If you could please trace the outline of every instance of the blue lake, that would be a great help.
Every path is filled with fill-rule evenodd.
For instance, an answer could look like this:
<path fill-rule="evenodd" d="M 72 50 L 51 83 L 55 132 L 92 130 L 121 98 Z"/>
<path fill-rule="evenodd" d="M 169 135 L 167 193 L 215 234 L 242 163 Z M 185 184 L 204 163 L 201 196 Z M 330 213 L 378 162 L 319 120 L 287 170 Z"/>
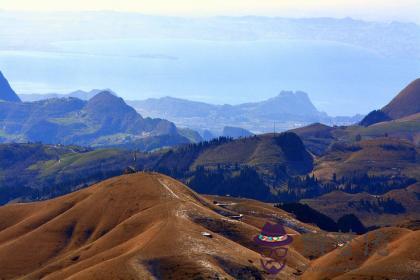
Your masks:
<path fill-rule="evenodd" d="M 40 93 L 55 92 L 64 93 L 79 89 L 89 90 L 93 88 L 110 88 L 126 99 L 141 99 L 168 95 L 214 103 L 237 103 L 261 100 L 275 95 L 282 90 L 302 90 L 307 92 L 317 107 L 333 115 L 348 115 L 356 113 L 365 113 L 374 108 L 381 107 L 409 82 L 420 76 L 420 61 L 387 57 L 369 50 L 332 42 L 306 41 L 248 41 L 240 42 L 185 40 L 144 40 L 120 40 L 59 42 L 50 46 L 49 50 L 35 51 L 0 51 L 0 67 L 18 93 Z"/>

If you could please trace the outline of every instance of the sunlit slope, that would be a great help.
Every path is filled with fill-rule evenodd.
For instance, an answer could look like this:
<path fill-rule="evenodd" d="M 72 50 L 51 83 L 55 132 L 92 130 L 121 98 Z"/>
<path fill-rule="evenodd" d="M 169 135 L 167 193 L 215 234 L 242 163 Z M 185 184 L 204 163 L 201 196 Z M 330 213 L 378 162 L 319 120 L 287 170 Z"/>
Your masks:
<path fill-rule="evenodd" d="M 267 134 L 240 139 L 220 145 L 211 147 L 205 150 L 196 158 L 191 166 L 192 169 L 198 166 L 215 167 L 218 165 L 233 165 L 237 164 L 242 165 L 244 164 L 265 169 L 271 169 L 277 165 L 286 165 L 291 173 L 304 173 L 312 170 L 312 158 L 307 151 L 301 140 L 293 133 L 285 133 L 283 134 Z"/>
<path fill-rule="evenodd" d="M 342 280 L 359 279 L 418 279 L 420 272 L 419 266 L 420 262 L 420 251 L 415 249 L 420 247 L 420 231 L 411 231 L 406 229 L 396 228 L 383 228 L 356 238 L 350 242 L 345 253 L 343 249 L 337 249 L 312 262 L 311 266 L 305 273 L 302 278 L 303 280 L 332 279 Z"/>
<path fill-rule="evenodd" d="M 418 168 L 418 148 L 408 141 L 394 138 L 383 137 L 351 143 L 336 143 L 329 148 L 329 152 L 324 156 L 317 159 L 314 172 L 318 178 L 325 179 L 332 179 L 334 172 L 338 177 L 345 176 L 351 176 L 355 174 L 361 174 L 366 173 L 372 175 L 396 175 L 403 174 L 415 178 L 419 178 L 420 174 Z"/>
<path fill-rule="evenodd" d="M 402 118 L 410 115 L 415 114 L 420 112 L 420 78 L 413 81 L 398 94 L 390 103 L 385 106 L 382 110 L 383 111 L 394 119 Z"/>
<path fill-rule="evenodd" d="M 155 277 L 159 279 L 188 279 L 196 277 L 225 277 L 229 279 L 252 276 L 265 277 L 259 266 L 259 254 L 253 249 L 252 239 L 259 231 L 252 223 L 240 222 L 229 217 L 238 213 L 227 209 L 223 209 L 195 193 L 184 185 L 168 177 L 158 174 L 138 173 L 113 178 L 77 192 L 48 201 L 25 204 L 12 204 L 0 207 L 0 275 L 7 279 L 21 277 L 28 279 L 151 279 Z M 308 261 L 292 249 L 289 264 L 284 273 L 291 274 Z M 204 231 L 213 233 L 213 239 L 202 235 Z"/>

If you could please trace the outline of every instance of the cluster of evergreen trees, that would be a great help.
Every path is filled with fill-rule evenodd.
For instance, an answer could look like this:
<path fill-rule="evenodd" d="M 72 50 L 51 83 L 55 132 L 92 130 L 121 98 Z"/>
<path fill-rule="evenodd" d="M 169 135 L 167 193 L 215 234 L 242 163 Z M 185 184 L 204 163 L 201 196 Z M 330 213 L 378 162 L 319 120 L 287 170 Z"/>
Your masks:
<path fill-rule="evenodd" d="M 351 214 L 345 215 L 339 218 L 337 222 L 325 215 L 305 204 L 299 203 L 281 203 L 274 205 L 277 207 L 287 212 L 294 214 L 297 219 L 305 223 L 315 224 L 320 228 L 327 231 L 342 232 L 352 232 L 360 234 L 367 232 L 366 227 L 362 223 L 355 215 Z"/>
<path fill-rule="evenodd" d="M 404 188 L 415 183 L 416 179 L 399 176 L 390 177 L 384 176 L 371 176 L 366 174 L 358 175 L 351 177 L 343 177 L 337 180 L 337 177 L 334 173 L 332 180 L 327 182 L 322 182 L 313 176 L 297 177 L 293 177 L 288 179 L 287 201 L 297 201 L 304 198 L 312 198 L 334 191 L 341 191 L 352 194 L 364 192 L 374 195 L 382 195 L 392 190 Z M 384 205 L 391 210 L 391 207 L 398 208 L 398 206 L 394 205 L 392 201 L 388 202 L 381 202 L 381 205 Z"/>
<path fill-rule="evenodd" d="M 270 190 L 260 177 L 255 169 L 246 166 L 244 167 L 237 167 L 231 170 L 222 169 L 219 165 L 219 168 L 212 170 L 206 170 L 202 167 L 197 168 L 192 178 L 188 183 L 192 188 L 201 193 L 204 193 L 218 195 L 229 195 L 239 197 L 245 197 L 263 200 L 268 200 L 270 196 Z"/>
<path fill-rule="evenodd" d="M 253 198 L 268 201 L 296 202 L 302 199 L 317 197 L 333 191 L 341 191 L 352 194 L 364 192 L 374 195 L 380 195 L 392 190 L 404 188 L 416 182 L 415 179 L 399 176 L 388 177 L 386 176 L 371 176 L 366 174 L 356 175 L 353 177 L 343 177 L 339 179 L 334 175 L 331 181 L 323 182 L 319 180 L 313 175 L 299 176 L 289 176 L 285 167 L 280 165 L 275 167 L 272 174 L 262 173 L 252 166 L 234 164 L 232 165 L 219 165 L 213 168 L 206 168 L 202 166 L 197 167 L 196 170 L 188 170 L 172 169 L 172 170 L 161 168 L 158 171 L 174 177 L 183 181 L 198 192 L 207 194 L 224 195 L 228 194 L 233 196 Z M 369 206 L 362 204 L 358 206 L 375 211 L 396 212 L 404 211 L 401 205 L 391 200 L 378 202 L 374 205 Z"/>
<path fill-rule="evenodd" d="M 371 194 L 380 195 L 385 193 L 391 190 L 404 188 L 415 183 L 416 181 L 415 179 L 402 176 L 371 176 L 367 174 L 363 174 L 361 175 L 356 175 L 349 177 L 344 176 L 338 180 L 334 174 L 332 182 L 334 186 L 338 186 L 338 188 L 345 192 L 354 194 L 355 193 L 366 192 Z"/>
<path fill-rule="evenodd" d="M 352 201 L 348 202 L 348 206 L 356 209 L 360 211 L 365 211 L 380 214 L 397 214 L 404 213 L 406 210 L 401 203 L 391 198 L 377 198 L 373 201 L 363 199 L 358 201 Z"/>

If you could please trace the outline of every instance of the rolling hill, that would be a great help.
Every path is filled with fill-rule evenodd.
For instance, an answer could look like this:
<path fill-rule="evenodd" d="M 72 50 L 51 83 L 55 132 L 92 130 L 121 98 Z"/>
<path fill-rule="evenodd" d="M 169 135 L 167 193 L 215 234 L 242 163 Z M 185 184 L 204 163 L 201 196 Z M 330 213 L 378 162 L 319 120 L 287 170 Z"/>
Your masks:
<path fill-rule="evenodd" d="M 413 248 L 420 247 L 420 231 L 411 231 L 406 229 L 396 228 L 383 228 L 356 238 L 347 244 L 346 247 L 340 250 L 335 250 L 315 260 L 303 275 L 302 280 L 312 280 L 331 279 L 344 280 L 357 279 L 417 279 L 420 273 L 418 267 L 420 256 L 419 251 Z"/>
<path fill-rule="evenodd" d="M 224 138 L 146 153 L 112 148 L 94 150 L 73 146 L 26 144 L 13 144 L 0 146 L 4 159 L 0 161 L 4 169 L 0 173 L 0 203 L 45 199 L 68 193 L 72 191 L 123 173 L 125 169 L 157 171 L 178 179 L 200 193 L 214 195 L 227 195 L 250 198 L 273 202 L 296 202 L 303 199 L 315 209 L 337 219 L 346 214 L 357 213 L 360 219 L 369 226 L 407 224 L 414 225 L 417 195 L 410 188 L 420 180 L 419 159 L 419 113 L 395 120 L 386 121 L 366 126 L 329 126 L 318 123 L 286 133 L 257 135 L 240 139 Z M 100 134 L 116 136 L 121 130 L 135 135 L 150 128 L 147 124 L 159 131 L 170 131 L 174 133 L 145 138 L 148 148 L 171 144 L 175 133 L 184 138 L 196 137 L 192 131 L 178 129 L 171 126 L 153 126 L 153 121 L 139 117 L 132 108 L 128 109 L 123 101 L 114 95 L 105 93 L 93 98 L 88 102 L 76 99 L 53 99 L 41 102 L 46 108 L 43 112 L 51 119 L 67 125 L 80 119 L 92 129 L 88 134 L 98 141 Z M 56 116 L 63 109 L 51 110 L 61 106 L 70 111 L 65 119 Z M 117 146 L 131 148 L 132 141 Z M 33 120 L 40 113 L 33 110 Z M 331 209 L 340 209 L 332 214 Z M 70 100 L 73 106 L 66 106 Z M 110 144 L 104 140 L 101 144 Z M 81 113 L 72 114 L 74 110 Z M 16 107 L 22 104 L 14 103 Z"/>
<path fill-rule="evenodd" d="M 31 200 L 43 198 L 50 198 L 122 173 L 130 165 L 136 170 L 152 170 L 167 174 L 184 182 L 196 191 L 206 194 L 239 196 L 275 202 L 284 201 L 297 201 L 303 198 L 314 198 L 335 190 L 343 190 L 349 193 L 366 192 L 373 194 L 382 194 L 391 190 L 404 188 L 420 179 L 418 164 L 418 148 L 407 141 L 394 138 L 378 138 L 351 143 L 331 143 L 323 156 L 311 155 L 302 142 L 296 134 L 291 133 L 259 135 L 235 140 L 226 138 L 147 153 L 116 149 L 99 149 L 95 150 L 71 146 L 28 144 L 10 144 L 0 145 L 0 149 L 4 154 L 3 170 L 0 174 L 0 190 L 1 204 L 16 199 Z M 328 141 L 336 141 L 330 135 L 329 128 L 324 126 Z M 309 129 L 305 137 L 312 133 Z M 25 158 L 29 153 L 34 156 Z"/>
<path fill-rule="evenodd" d="M 359 174 L 366 174 L 378 176 L 391 176 L 404 175 L 415 178 L 420 179 L 419 161 L 419 149 L 408 141 L 395 138 L 386 137 L 364 140 L 348 144 L 339 142 L 332 144 L 326 155 L 316 160 L 314 171 L 316 177 L 322 179 L 327 180 L 332 178 L 334 173 L 338 177 L 350 177 Z"/>
<path fill-rule="evenodd" d="M 418 146 L 420 139 L 420 96 L 420 78 L 410 84 L 404 89 L 387 105 L 383 109 L 373 111 L 364 118 L 358 125 L 342 126 L 328 126 L 324 124 L 316 123 L 303 127 L 292 130 L 291 131 L 299 135 L 309 150 L 314 154 L 318 156 L 325 155 L 333 143 L 344 143 L 348 144 L 357 141 L 387 137 L 392 138 L 405 139 Z"/>
<path fill-rule="evenodd" d="M 415 228 L 419 217 L 418 183 L 420 179 L 419 157 L 420 129 L 420 114 L 417 109 L 419 93 L 418 88 L 419 80 L 416 80 L 399 93 L 384 109 L 374 111 L 365 118 L 359 125 L 330 127 L 319 123 L 296 129 L 292 131 L 301 137 L 307 149 L 315 156 L 313 174 L 321 182 L 323 188 L 328 190 L 317 197 L 307 198 L 300 201 L 336 220 L 340 217 L 347 214 L 356 214 L 365 225 L 370 226 L 403 225 Z M 330 191 L 333 185 L 335 190 Z"/>
<path fill-rule="evenodd" d="M 268 134 L 235 140 L 227 138 L 222 138 L 206 142 L 186 145 L 176 148 L 159 150 L 151 153 L 112 148 L 100 149 L 83 148 L 76 146 L 47 145 L 37 144 L 6 144 L 0 145 L 0 155 L 4 155 L 0 162 L 2 169 L 0 173 L 0 204 L 16 199 L 31 200 L 43 198 L 50 198 L 113 176 L 122 174 L 126 167 L 131 166 L 138 170 L 150 170 L 159 171 L 177 178 L 188 184 L 194 189 L 206 194 L 234 194 L 251 198 L 274 199 L 276 195 L 269 188 L 283 188 L 289 177 L 303 175 L 312 170 L 313 160 L 298 137 L 294 134 Z M 218 183 L 211 181 L 201 182 L 204 176 L 217 177 Z M 240 186 L 246 181 L 249 186 Z M 232 188 L 232 184 L 236 185 L 236 191 Z M 252 180 L 247 180 L 248 176 L 252 176 Z"/>
<path fill-rule="evenodd" d="M 392 118 L 397 119 L 409 116 L 420 112 L 420 78 L 410 83 L 407 87 L 402 90 L 393 100 L 382 109 L 382 111 Z"/>
<path fill-rule="evenodd" d="M 338 233 L 324 232 L 315 226 L 302 223 L 286 212 L 270 205 L 253 200 L 215 196 L 201 196 L 179 182 L 162 174 L 141 172 L 112 178 L 76 192 L 50 200 L 32 203 L 16 203 L 0 207 L 0 276 L 6 279 L 22 278 L 31 279 L 231 279 L 325 279 L 343 277 L 338 279 L 371 279 L 365 277 L 407 277 L 401 279 L 414 279 L 418 273 L 417 267 L 420 257 L 413 248 L 418 247 L 419 232 L 400 228 L 385 228 L 360 236 Z M 276 277 L 269 276 L 260 265 L 260 248 L 254 244 L 253 240 L 267 220 L 274 222 L 284 222 L 288 234 L 293 235 L 294 241 L 289 248 L 286 266 Z M 343 255 L 343 244 L 351 247 L 352 256 Z M 383 237 L 377 245 L 372 239 L 380 233 Z M 369 245 L 369 254 L 365 254 L 365 243 Z M 323 243 L 322 248 L 307 245 Z M 384 258 L 380 253 L 385 251 L 388 255 Z"/>
<path fill-rule="evenodd" d="M 198 144 L 173 149 L 171 152 L 164 154 L 159 163 L 160 167 L 169 169 L 188 170 L 194 170 L 198 167 L 215 168 L 223 166 L 228 167 L 228 166 L 245 165 L 264 168 L 273 170 L 275 166 L 284 165 L 292 174 L 304 174 L 312 169 L 312 158 L 305 148 L 299 137 L 293 133 L 284 133 L 282 134 L 271 134 L 257 135 L 245 138 L 235 140 L 228 138 L 222 138 Z M 177 157 L 178 161 L 174 161 Z"/>
<path fill-rule="evenodd" d="M 139 173 L 113 178 L 77 192 L 51 200 L 35 203 L 6 205 L 0 208 L 0 274 L 2 278 L 89 279 L 183 279 L 221 278 L 228 279 L 263 279 L 268 275 L 260 268 L 258 248 L 252 242 L 254 236 L 259 232 L 259 228 L 266 220 L 265 215 L 274 214 L 280 219 L 287 219 L 289 225 L 294 225 L 302 231 L 316 230 L 316 228 L 302 224 L 280 210 L 257 202 L 244 202 L 242 207 L 246 209 L 249 203 L 260 210 L 253 214 L 249 211 L 243 222 L 228 218 L 239 213 L 215 205 L 209 200 L 198 195 L 181 183 L 163 175 L 151 173 Z M 292 279 L 298 279 L 293 274 L 309 263 L 299 252 L 291 248 L 286 269 L 278 276 L 292 275 Z M 289 228 L 287 232 L 299 235 L 299 232 Z M 211 237 L 204 236 L 203 232 L 211 233 Z"/>
<path fill-rule="evenodd" d="M 379 110 L 375 110 L 370 113 L 359 123 L 364 126 L 369 126 L 378 123 L 387 122 L 392 120 L 396 120 L 420 113 L 420 79 L 416 79 L 407 86 L 390 101 L 386 106 Z"/>

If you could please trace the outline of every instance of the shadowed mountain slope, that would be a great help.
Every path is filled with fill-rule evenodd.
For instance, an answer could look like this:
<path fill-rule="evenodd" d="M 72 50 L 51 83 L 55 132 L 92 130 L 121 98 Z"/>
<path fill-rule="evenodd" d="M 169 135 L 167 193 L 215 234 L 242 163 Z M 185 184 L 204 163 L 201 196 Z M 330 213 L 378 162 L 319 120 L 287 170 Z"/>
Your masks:
<path fill-rule="evenodd" d="M 341 216 L 349 214 L 354 214 L 362 221 L 365 226 L 377 226 L 402 225 L 411 221 L 416 221 L 420 220 L 420 214 L 418 210 L 420 207 L 420 201 L 418 195 L 420 192 L 420 184 L 418 183 L 402 189 L 396 189 L 380 195 L 374 195 L 364 192 L 354 194 L 346 193 L 339 191 L 335 191 L 316 198 L 302 200 L 302 202 L 314 208 L 337 221 Z"/>
<path fill-rule="evenodd" d="M 375 111 L 370 112 L 359 124 L 366 127 L 370 126 L 370 125 L 382 122 L 384 122 L 392 120 L 387 114 L 380 110 L 373 110 Z"/>
<path fill-rule="evenodd" d="M 5 77 L 3 75 L 1 71 L 0 72 L 0 101 L 19 102 L 21 102 L 20 98 L 17 95 L 11 87 L 9 83 Z"/>

